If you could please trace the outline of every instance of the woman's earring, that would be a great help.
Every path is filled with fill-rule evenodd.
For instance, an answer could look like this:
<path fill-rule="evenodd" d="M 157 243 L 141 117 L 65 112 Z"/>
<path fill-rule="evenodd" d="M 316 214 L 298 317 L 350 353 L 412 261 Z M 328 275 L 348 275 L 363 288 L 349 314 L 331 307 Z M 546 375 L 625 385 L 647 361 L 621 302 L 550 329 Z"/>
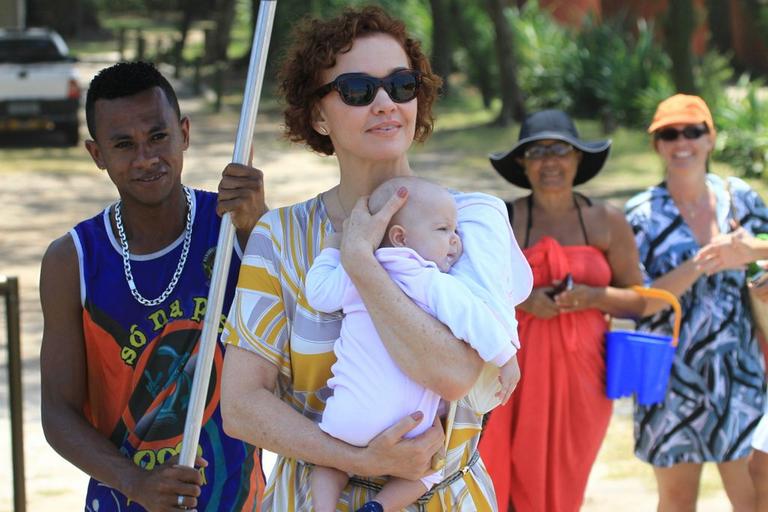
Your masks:
<path fill-rule="evenodd" d="M 319 133 L 322 135 L 327 136 L 328 134 L 328 130 L 324 127 L 322 126 L 318 128 Z"/>

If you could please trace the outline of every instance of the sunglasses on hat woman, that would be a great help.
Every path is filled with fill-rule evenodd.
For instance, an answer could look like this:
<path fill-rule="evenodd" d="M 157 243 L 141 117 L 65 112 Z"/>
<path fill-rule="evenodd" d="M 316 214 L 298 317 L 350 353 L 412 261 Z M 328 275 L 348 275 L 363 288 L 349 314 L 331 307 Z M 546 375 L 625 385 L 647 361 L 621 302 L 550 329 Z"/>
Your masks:
<path fill-rule="evenodd" d="M 563 157 L 571 153 L 575 149 L 572 145 L 562 142 L 557 142 L 549 145 L 539 144 L 530 145 L 524 150 L 523 155 L 524 159 L 529 160 L 541 160 L 547 157 Z"/>
<path fill-rule="evenodd" d="M 709 132 L 708 128 L 704 126 L 689 125 L 680 130 L 673 128 L 665 128 L 654 132 L 654 138 L 657 140 L 663 140 L 668 142 L 677 140 L 680 135 L 689 140 L 694 140 Z"/>

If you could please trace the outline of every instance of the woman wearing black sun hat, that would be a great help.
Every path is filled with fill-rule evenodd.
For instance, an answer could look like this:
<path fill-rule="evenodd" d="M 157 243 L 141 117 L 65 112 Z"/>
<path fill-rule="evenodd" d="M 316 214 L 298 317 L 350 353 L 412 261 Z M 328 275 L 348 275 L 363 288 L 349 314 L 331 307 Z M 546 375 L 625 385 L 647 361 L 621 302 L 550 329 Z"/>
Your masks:
<path fill-rule="evenodd" d="M 508 181 L 532 192 L 508 205 L 510 222 L 534 274 L 534 289 L 528 299 L 518 306 L 519 333 L 522 346 L 518 355 L 522 378 L 508 405 L 493 410 L 479 449 L 493 480 L 500 510 L 505 511 L 511 503 L 516 511 L 577 511 L 581 506 L 589 473 L 609 423 L 612 406 L 604 391 L 603 335 L 608 328 L 606 316 L 635 317 L 641 314 L 645 301 L 627 287 L 642 283 L 632 231 L 620 210 L 574 191 L 574 186 L 590 180 L 602 169 L 610 150 L 610 141 L 583 141 L 568 114 L 556 109 L 532 113 L 522 125 L 517 143 L 508 151 L 490 155 L 491 164 Z"/>

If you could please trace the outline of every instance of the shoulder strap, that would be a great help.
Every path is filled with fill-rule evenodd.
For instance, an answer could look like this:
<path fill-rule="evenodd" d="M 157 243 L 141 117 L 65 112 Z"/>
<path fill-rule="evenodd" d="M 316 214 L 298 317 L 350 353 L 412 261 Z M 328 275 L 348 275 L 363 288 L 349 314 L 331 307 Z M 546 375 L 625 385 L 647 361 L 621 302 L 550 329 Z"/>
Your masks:
<path fill-rule="evenodd" d="M 589 241 L 585 225 L 580 207 L 577 200 L 577 195 L 585 200 L 588 206 L 591 206 L 592 204 L 590 200 L 581 194 L 574 192 L 573 199 L 575 208 L 576 208 L 580 225 L 582 230 L 583 236 L 585 241 L 585 245 L 590 246 Z"/>
<path fill-rule="evenodd" d="M 585 202 L 587 206 L 592 207 L 593 203 L 591 199 L 585 195 L 579 192 L 574 191 L 574 196 L 576 196 L 580 198 Z"/>
<path fill-rule="evenodd" d="M 724 186 L 728 196 L 729 204 L 729 213 L 731 218 L 735 224 L 736 228 L 741 227 L 741 224 L 735 210 L 732 191 L 731 190 L 731 186 L 730 182 L 728 178 L 724 178 Z"/>
<path fill-rule="evenodd" d="M 533 204 L 532 193 L 527 197 L 527 218 L 525 239 L 523 249 L 528 248 L 529 242 L 530 233 L 532 226 L 532 208 Z"/>

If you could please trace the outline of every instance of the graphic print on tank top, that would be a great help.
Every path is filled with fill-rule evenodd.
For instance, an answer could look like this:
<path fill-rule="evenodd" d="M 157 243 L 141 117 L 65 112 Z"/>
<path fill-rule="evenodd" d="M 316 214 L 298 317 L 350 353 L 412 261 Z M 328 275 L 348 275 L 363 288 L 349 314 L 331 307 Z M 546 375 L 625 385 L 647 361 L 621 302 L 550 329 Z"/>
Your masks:
<path fill-rule="evenodd" d="M 81 293 L 87 372 L 87 397 L 83 412 L 90 423 L 138 466 L 150 470 L 166 461 L 180 451 L 198 353 L 220 223 L 215 213 L 216 194 L 195 190 L 193 197 L 193 229 L 189 251 L 180 279 L 167 300 L 156 306 L 143 306 L 132 296 L 124 272 L 120 246 L 111 229 L 110 208 L 76 226 L 71 232 L 80 259 Z M 258 504 L 258 494 L 264 489 L 257 449 L 223 433 L 220 409 L 220 378 L 223 366 L 223 345 L 217 341 L 206 399 L 197 453 L 210 463 L 201 471 L 204 481 L 197 508 L 205 510 L 211 506 L 216 510 L 250 510 Z M 130 265 L 136 285 L 142 295 L 151 298 L 159 296 L 168 285 L 176 269 L 182 249 L 183 234 L 163 250 L 147 255 L 131 255 Z M 86 496 L 86 508 L 102 512 L 144 510 L 116 490 L 92 479 Z M 238 274 L 234 271 L 228 275 L 223 312 L 228 312 Z M 232 268 L 239 268 L 240 257 L 233 254 Z"/>

